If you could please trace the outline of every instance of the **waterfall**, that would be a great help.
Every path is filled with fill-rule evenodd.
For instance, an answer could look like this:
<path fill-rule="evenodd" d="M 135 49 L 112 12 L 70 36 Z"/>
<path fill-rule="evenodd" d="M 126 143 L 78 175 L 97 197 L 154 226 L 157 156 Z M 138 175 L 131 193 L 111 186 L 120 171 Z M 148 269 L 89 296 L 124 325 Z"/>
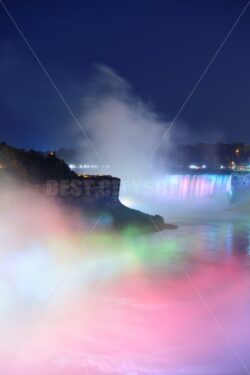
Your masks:
<path fill-rule="evenodd" d="M 122 180 L 121 184 L 120 199 L 122 203 L 132 208 L 135 208 L 152 214 L 157 213 L 164 215 L 170 215 L 170 213 L 177 214 L 179 211 L 181 214 L 201 210 L 219 210 L 229 206 L 232 186 L 231 185 L 231 175 L 219 174 L 166 174 L 155 178 L 144 180 Z"/>
<path fill-rule="evenodd" d="M 198 175 L 193 175 L 187 174 L 183 175 L 177 174 L 179 175 L 165 175 L 162 180 L 158 181 L 158 183 L 162 184 L 162 194 L 167 198 L 176 199 L 195 198 L 199 198 L 211 196 L 218 194 L 227 193 L 231 192 L 231 175 L 208 174 Z"/>

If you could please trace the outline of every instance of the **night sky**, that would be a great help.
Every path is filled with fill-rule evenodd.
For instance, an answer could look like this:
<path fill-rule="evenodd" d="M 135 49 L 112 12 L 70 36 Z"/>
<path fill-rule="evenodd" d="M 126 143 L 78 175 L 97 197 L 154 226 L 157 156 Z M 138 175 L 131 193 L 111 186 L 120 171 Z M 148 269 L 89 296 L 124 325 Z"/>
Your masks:
<path fill-rule="evenodd" d="M 5 0 L 4 2 L 14 19 L 72 109 L 77 117 L 80 113 L 82 95 L 94 71 L 95 64 L 103 64 L 113 69 L 133 86 L 135 93 L 147 102 L 151 103 L 160 116 L 168 121 L 172 120 L 246 4 L 246 0 L 175 1 L 161 0 L 144 1 L 74 0 L 70 1 L 44 0 Z M 17 146 L 44 149 L 73 146 L 77 128 L 69 132 L 68 125 L 72 123 L 72 118 L 54 89 L 2 7 L 0 5 L 0 81 L 1 87 L 0 108 L 1 118 L 0 139 Z M 181 122 L 175 126 L 183 126 L 189 130 L 193 140 L 210 141 L 239 141 L 250 142 L 250 5 L 180 116 Z"/>

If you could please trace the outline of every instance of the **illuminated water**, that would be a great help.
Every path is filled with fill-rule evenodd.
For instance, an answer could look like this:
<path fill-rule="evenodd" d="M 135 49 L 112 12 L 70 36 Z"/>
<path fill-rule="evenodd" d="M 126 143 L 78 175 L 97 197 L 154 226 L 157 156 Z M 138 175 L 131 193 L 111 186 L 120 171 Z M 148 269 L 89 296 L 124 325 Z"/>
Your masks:
<path fill-rule="evenodd" d="M 72 230 L 64 213 L 53 209 L 48 217 L 42 201 L 25 222 L 22 215 L 18 220 L 18 210 L 14 215 L 17 219 L 0 239 L 6 248 L 1 254 L 0 315 L 1 331 L 0 344 L 1 374 L 12 375 L 50 375 L 54 374 L 87 375 L 243 375 L 250 374 L 250 221 L 248 207 L 229 206 L 223 211 L 214 211 L 192 218 L 172 218 L 179 226 L 176 231 L 168 231 L 135 238 L 129 230 L 121 236 L 116 234 L 108 235 L 98 230 L 88 237 Z M 11 228 L 18 237 L 4 236 Z M 26 229 L 27 237 L 22 236 Z M 31 233 L 35 233 L 31 242 Z"/>
<path fill-rule="evenodd" d="M 121 184 L 121 191 L 120 196 L 122 202 L 130 207 L 136 208 L 154 214 L 156 211 L 166 217 L 166 213 L 171 216 L 182 216 L 186 213 L 189 217 L 193 213 L 197 214 L 197 212 L 223 209 L 229 206 L 231 194 L 231 175 L 207 174 L 169 174 L 158 176 L 151 179 L 141 180 L 123 180 Z"/>
<path fill-rule="evenodd" d="M 218 194 L 230 192 L 231 186 L 231 175 L 202 174 L 204 175 L 167 175 L 163 177 L 162 185 L 163 185 L 162 193 L 166 198 L 170 198 L 175 200 L 178 199 L 194 198 L 205 197 Z"/>

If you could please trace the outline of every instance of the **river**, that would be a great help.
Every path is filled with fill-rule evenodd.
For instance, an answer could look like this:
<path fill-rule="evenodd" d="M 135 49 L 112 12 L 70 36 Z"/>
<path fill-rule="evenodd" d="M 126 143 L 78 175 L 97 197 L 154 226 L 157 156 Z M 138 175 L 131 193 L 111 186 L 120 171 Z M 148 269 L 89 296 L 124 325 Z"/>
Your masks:
<path fill-rule="evenodd" d="M 250 219 L 247 205 L 229 205 L 228 196 L 223 198 L 223 206 L 209 210 L 193 210 L 191 216 L 177 214 L 173 208 L 171 216 L 166 204 L 165 217 L 178 225 L 178 229 L 137 237 L 128 231 L 122 235 L 108 235 L 98 230 L 86 239 L 68 230 L 67 223 L 62 223 L 62 212 L 54 213 L 53 221 L 44 223 L 44 234 L 50 229 L 50 235 L 38 241 L 35 248 L 23 239 L 22 253 L 13 250 L 2 256 L 1 260 L 5 274 L 1 276 L 1 314 L 2 336 L 0 341 L 3 369 L 1 373 L 8 375 L 54 374 L 87 375 L 210 375 L 241 375 L 250 374 Z M 178 204 L 185 210 L 185 200 Z M 53 235 L 53 229 L 56 234 L 61 230 L 60 238 Z M 13 230 L 22 225 L 23 217 Z M 79 254 L 77 248 L 83 249 Z M 28 222 L 31 228 L 34 223 Z M 70 249 L 73 257 L 69 257 Z"/>

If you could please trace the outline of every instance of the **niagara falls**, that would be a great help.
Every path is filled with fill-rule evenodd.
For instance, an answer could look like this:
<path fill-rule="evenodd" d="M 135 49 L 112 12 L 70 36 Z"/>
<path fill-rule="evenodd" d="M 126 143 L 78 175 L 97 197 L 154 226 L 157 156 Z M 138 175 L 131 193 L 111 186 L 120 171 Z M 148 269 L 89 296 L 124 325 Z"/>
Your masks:
<path fill-rule="evenodd" d="M 0 292 L 0 375 L 250 375 L 250 118 L 249 103 L 250 81 L 250 0 L 227 1 L 159 0 L 132 1 L 128 0 L 55 1 L 0 0 Z"/>

